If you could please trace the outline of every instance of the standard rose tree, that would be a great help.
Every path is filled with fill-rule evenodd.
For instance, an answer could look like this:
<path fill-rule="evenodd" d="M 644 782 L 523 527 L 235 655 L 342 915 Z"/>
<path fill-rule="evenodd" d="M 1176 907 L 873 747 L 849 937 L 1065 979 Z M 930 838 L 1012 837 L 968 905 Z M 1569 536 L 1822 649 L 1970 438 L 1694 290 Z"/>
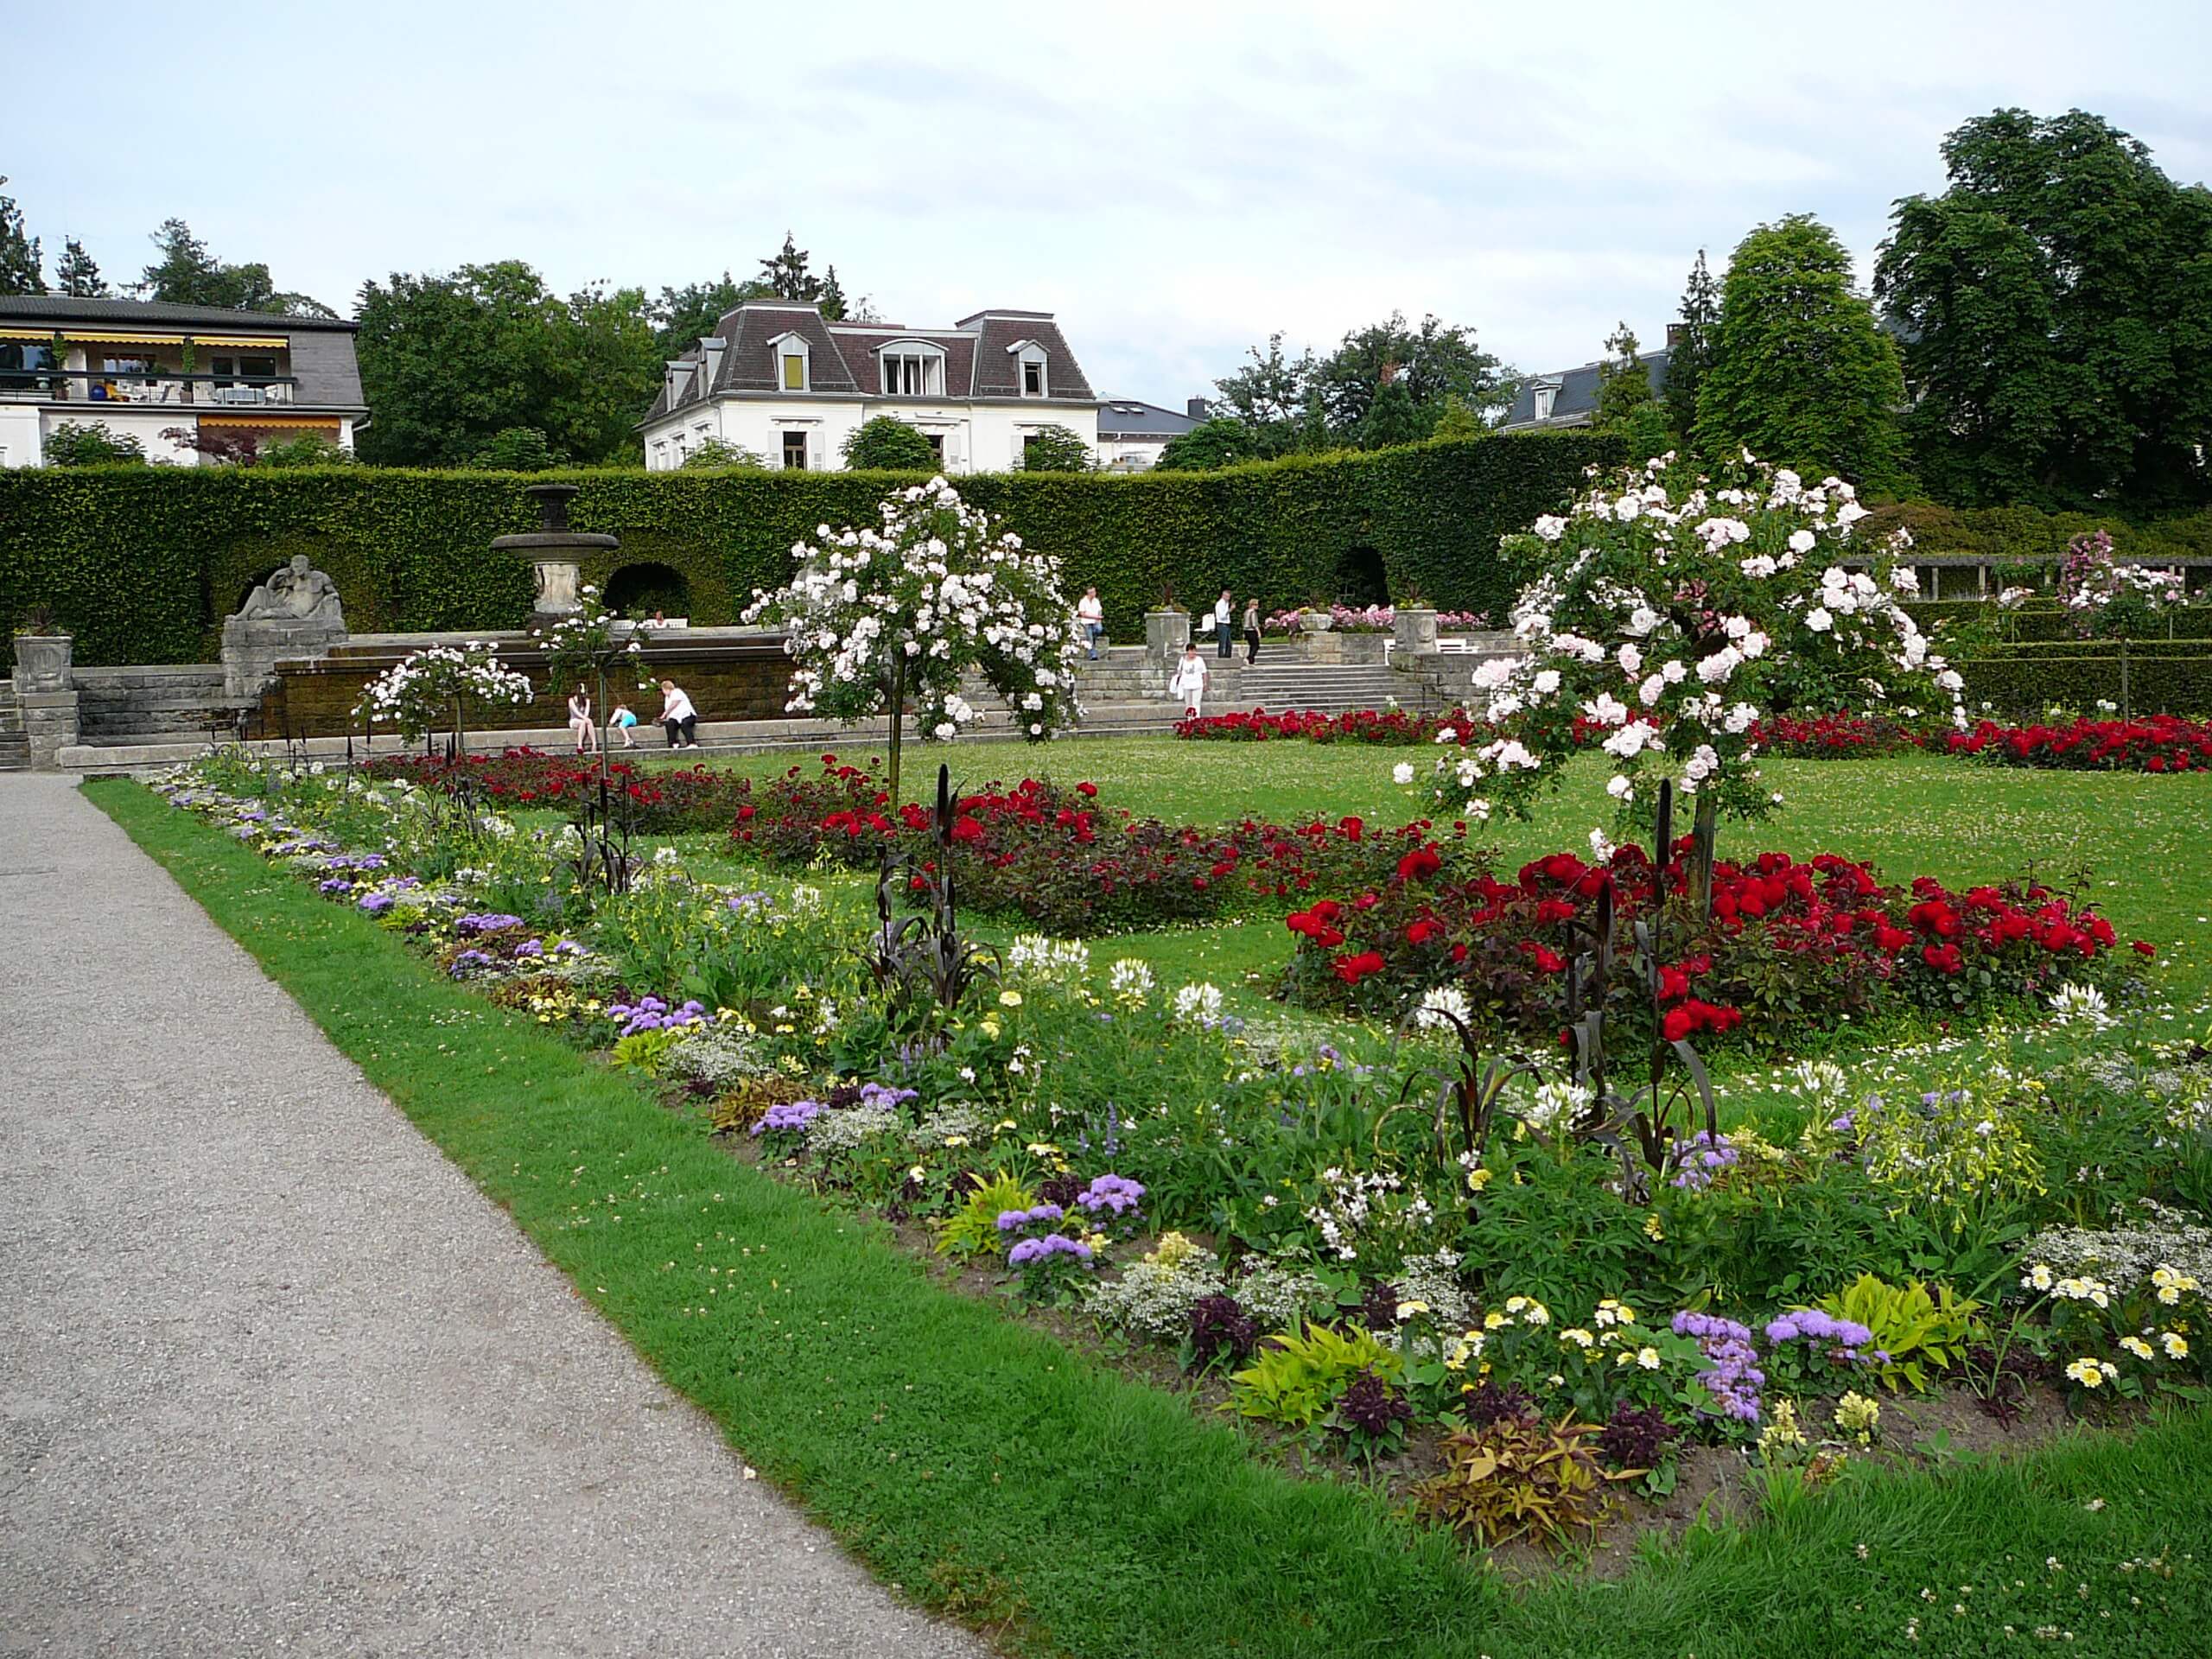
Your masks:
<path fill-rule="evenodd" d="M 911 708 L 925 741 L 948 741 L 978 717 L 960 690 L 963 675 L 972 668 L 1004 698 L 1025 738 L 1039 741 L 1074 722 L 1077 664 L 1084 646 L 1055 558 L 1026 550 L 1013 533 L 995 533 L 988 515 L 967 505 L 944 477 L 887 497 L 877 528 L 817 529 L 817 541 L 795 545 L 796 572 L 788 586 L 756 595 L 744 620 L 780 622 L 790 631 L 786 648 L 795 662 L 788 709 L 853 721 L 879 715 L 891 717 L 888 788 L 897 800 L 904 715 Z"/>
<path fill-rule="evenodd" d="M 1445 813 L 1483 820 L 1499 809 L 1525 817 L 1541 782 L 1554 785 L 1571 755 L 1594 747 L 1611 759 L 1609 791 L 1626 813 L 1650 778 L 1672 775 L 1683 792 L 1734 817 L 1760 817 L 1776 804 L 1756 766 L 1754 726 L 1775 713 L 1882 712 L 1910 721 L 1941 709 L 1962 727 L 1961 678 L 1935 652 L 1901 601 L 1916 592 L 1904 531 L 1878 544 L 1853 539 L 1853 526 L 1866 515 L 1850 485 L 1831 476 L 1809 487 L 1794 473 L 1758 464 L 1748 455 L 1712 477 L 1679 473 L 1670 454 L 1598 484 L 1562 517 L 1541 517 L 1529 533 L 1503 538 L 1503 551 L 1540 574 L 1518 595 L 1510 620 L 1524 656 L 1488 661 L 1476 672 L 1474 711 L 1494 728 L 1490 740 L 1436 761 L 1430 792 Z"/>

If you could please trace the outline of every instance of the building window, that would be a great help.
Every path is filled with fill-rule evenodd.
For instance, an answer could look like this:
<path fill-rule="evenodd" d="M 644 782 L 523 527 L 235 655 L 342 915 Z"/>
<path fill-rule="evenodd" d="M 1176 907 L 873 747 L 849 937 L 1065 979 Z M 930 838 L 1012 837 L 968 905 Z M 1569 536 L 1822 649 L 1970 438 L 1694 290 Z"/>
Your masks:
<path fill-rule="evenodd" d="M 666 444 L 664 441 L 656 441 L 652 446 L 653 468 L 657 470 L 664 470 L 667 467 Z"/>
<path fill-rule="evenodd" d="M 783 389 L 789 391 L 803 391 L 806 389 L 806 360 L 804 355 L 796 352 L 785 353 L 782 357 L 781 383 Z"/>
<path fill-rule="evenodd" d="M 1040 359 L 1025 359 L 1021 365 L 1022 396 L 1040 397 L 1046 395 L 1045 366 Z"/>
<path fill-rule="evenodd" d="M 276 378 L 277 360 L 272 356 L 218 356 L 211 359 L 211 370 L 220 380 L 235 377 L 252 380 L 267 380 Z"/>
<path fill-rule="evenodd" d="M 924 434 L 925 438 L 938 463 L 942 466 L 944 457 L 944 435 L 938 433 Z"/>
<path fill-rule="evenodd" d="M 929 353 L 886 353 L 882 359 L 882 396 L 938 397 L 944 396 L 943 359 Z"/>
<path fill-rule="evenodd" d="M 786 470 L 806 470 L 808 464 L 808 434 L 803 430 L 787 430 L 782 434 L 783 465 Z"/>

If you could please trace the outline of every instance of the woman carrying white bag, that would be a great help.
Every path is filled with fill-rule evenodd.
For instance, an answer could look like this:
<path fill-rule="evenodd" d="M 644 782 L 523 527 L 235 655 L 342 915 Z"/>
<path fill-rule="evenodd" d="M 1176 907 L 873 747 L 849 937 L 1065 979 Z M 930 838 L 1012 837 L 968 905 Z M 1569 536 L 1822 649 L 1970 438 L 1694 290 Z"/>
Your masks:
<path fill-rule="evenodd" d="M 1183 700 L 1189 717 L 1197 717 L 1200 713 L 1209 673 L 1208 668 L 1195 643 L 1186 645 L 1184 655 L 1175 664 L 1168 682 L 1168 692 L 1171 698 Z"/>

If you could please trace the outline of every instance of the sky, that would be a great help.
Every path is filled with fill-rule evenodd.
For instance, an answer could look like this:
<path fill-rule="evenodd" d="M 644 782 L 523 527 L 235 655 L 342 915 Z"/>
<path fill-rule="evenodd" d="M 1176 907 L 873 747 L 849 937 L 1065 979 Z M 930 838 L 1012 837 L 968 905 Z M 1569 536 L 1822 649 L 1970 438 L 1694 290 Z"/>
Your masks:
<path fill-rule="evenodd" d="M 786 232 L 891 321 L 938 325 L 988 305 L 1054 310 L 1097 391 L 1180 407 L 1279 329 L 1294 352 L 1399 311 L 1473 327 L 1484 348 L 1532 372 L 1588 362 L 1620 320 L 1656 345 L 1700 247 L 1718 270 L 1746 230 L 1791 211 L 1821 216 L 1868 272 L 1894 199 L 1942 188 L 1941 138 L 1963 119 L 2001 107 L 2094 110 L 2145 142 L 2167 173 L 2191 183 L 2212 175 L 2212 3 L 1946 3 L 1817 5 L 1542 3 L 1000 4 L 753 3 L 251 5 L 0 0 L 14 73 L 0 102 L 0 170 L 51 260 L 76 235 L 113 280 L 137 275 L 160 221 L 181 216 L 221 258 L 266 261 L 276 282 L 348 313 L 364 279 L 523 258 L 563 292 L 598 279 L 648 289 L 753 270 Z"/>

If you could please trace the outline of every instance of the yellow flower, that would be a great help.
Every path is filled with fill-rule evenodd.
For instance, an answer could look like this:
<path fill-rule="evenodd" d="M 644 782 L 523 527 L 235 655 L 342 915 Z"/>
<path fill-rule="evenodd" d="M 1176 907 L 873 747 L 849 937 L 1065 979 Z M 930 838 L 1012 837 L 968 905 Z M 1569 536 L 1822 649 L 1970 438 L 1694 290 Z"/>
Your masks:
<path fill-rule="evenodd" d="M 1399 1303 L 1395 1309 L 1395 1319 L 1402 1322 L 1431 1311 L 1429 1304 L 1417 1300 L 1409 1300 Z"/>
<path fill-rule="evenodd" d="M 1862 1440 L 1872 1436 L 1879 1427 L 1880 1408 L 1878 1402 L 1854 1391 L 1846 1392 L 1838 1404 L 1833 1417 L 1835 1426 L 1843 1432 L 1860 1436 Z"/>
<path fill-rule="evenodd" d="M 2116 1375 L 2116 1369 L 2108 1363 L 2084 1357 L 2071 1363 L 2065 1369 L 2064 1376 L 2087 1389 L 2094 1389 L 2101 1387 L 2110 1376 Z"/>
<path fill-rule="evenodd" d="M 1478 1168 L 1469 1172 L 1466 1177 L 1466 1185 L 1471 1191 L 1480 1192 L 1486 1187 L 1491 1178 L 1491 1172 L 1485 1168 Z"/>
<path fill-rule="evenodd" d="M 1656 1370 L 1662 1367 L 1662 1357 L 1656 1347 L 1646 1345 L 1637 1352 L 1636 1360 L 1638 1366 L 1648 1370 Z"/>
<path fill-rule="evenodd" d="M 1000 993 L 997 1000 L 1001 1006 L 1011 1008 L 1021 1006 L 1023 999 L 1020 992 L 1011 989 L 1006 989 Z"/>
<path fill-rule="evenodd" d="M 1658 1215 L 1655 1212 L 1648 1215 L 1643 1227 L 1647 1237 L 1656 1242 L 1663 1241 L 1665 1236 Z"/>
<path fill-rule="evenodd" d="M 1502 1312 L 1493 1309 L 1484 1316 L 1484 1324 L 1485 1331 L 1496 1330 L 1510 1323 L 1509 1317 Z"/>

